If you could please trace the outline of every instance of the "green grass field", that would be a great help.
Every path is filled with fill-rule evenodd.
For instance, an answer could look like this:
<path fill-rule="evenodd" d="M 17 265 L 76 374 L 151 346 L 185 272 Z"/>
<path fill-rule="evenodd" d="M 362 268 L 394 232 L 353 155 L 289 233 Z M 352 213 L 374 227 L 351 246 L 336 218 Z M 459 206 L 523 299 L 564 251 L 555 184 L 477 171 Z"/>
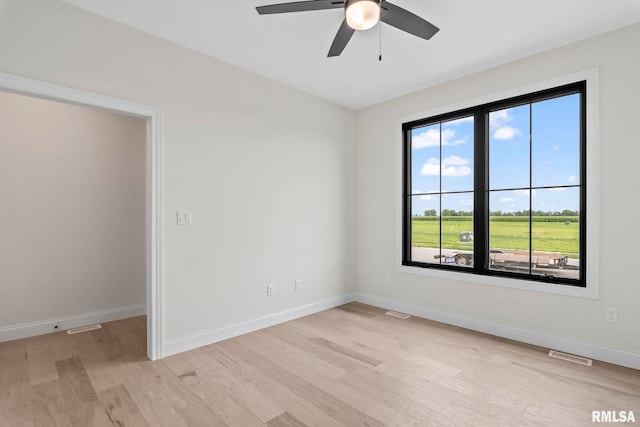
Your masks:
<path fill-rule="evenodd" d="M 532 245 L 534 251 L 560 253 L 576 259 L 579 251 L 579 225 L 577 217 L 556 217 L 551 220 L 547 217 L 535 217 L 532 226 Z M 506 250 L 528 250 L 529 244 L 529 228 L 528 217 L 492 217 L 490 223 L 490 248 Z M 442 223 L 442 249 L 471 250 L 474 243 L 460 242 L 460 231 L 473 231 L 472 221 L 470 217 L 444 217 Z M 412 221 L 412 246 L 425 247 L 439 247 L 440 223 L 435 218 L 415 217 Z"/>

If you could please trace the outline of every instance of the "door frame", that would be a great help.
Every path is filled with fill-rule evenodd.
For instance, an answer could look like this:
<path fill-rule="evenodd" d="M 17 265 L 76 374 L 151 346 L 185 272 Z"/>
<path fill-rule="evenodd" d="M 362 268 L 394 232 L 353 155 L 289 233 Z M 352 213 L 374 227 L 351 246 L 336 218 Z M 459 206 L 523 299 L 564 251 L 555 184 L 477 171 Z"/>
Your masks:
<path fill-rule="evenodd" d="M 94 108 L 129 116 L 145 119 L 147 124 L 146 157 L 146 291 L 147 321 L 147 355 L 152 361 L 162 357 L 162 207 L 161 199 L 162 179 L 162 112 L 159 108 L 60 85 L 0 72 L 0 90 L 55 101 Z"/>

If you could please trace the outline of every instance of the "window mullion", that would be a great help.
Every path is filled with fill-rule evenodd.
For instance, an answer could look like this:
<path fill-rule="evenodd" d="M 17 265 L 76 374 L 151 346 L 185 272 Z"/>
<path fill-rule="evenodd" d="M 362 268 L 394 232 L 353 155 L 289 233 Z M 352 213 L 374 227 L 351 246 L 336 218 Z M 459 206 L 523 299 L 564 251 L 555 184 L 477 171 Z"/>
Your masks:
<path fill-rule="evenodd" d="M 403 215 L 404 219 L 403 224 L 403 241 L 404 243 L 402 248 L 403 252 L 403 259 L 411 259 L 412 235 L 412 223 L 411 219 L 412 213 L 412 176 L 411 172 L 412 156 L 412 143 L 411 128 L 404 129 L 404 137 L 405 143 L 403 147 L 403 167 L 404 171 L 403 190 L 403 195 L 404 199 L 403 204 Z"/>
<path fill-rule="evenodd" d="M 488 209 L 488 149 L 489 145 L 488 130 L 489 110 L 484 111 L 476 111 L 474 115 L 474 228 L 474 269 L 478 272 L 482 272 L 488 269 L 488 260 L 487 255 L 488 245 L 487 241 L 488 237 L 488 224 L 489 220 Z"/>
<path fill-rule="evenodd" d="M 532 104 L 529 102 L 529 274 L 532 275 L 533 257 L 532 253 L 533 249 L 533 235 L 532 237 L 533 228 L 532 224 L 533 220 L 533 154 L 533 125 Z"/>
<path fill-rule="evenodd" d="M 439 257 L 440 263 L 442 260 L 442 223 L 443 219 L 442 206 L 442 197 L 443 199 L 442 190 L 442 121 L 440 121 L 438 130 L 439 140 L 439 160 L 438 158 L 439 166 L 439 211 L 440 215 L 439 226 Z"/>
<path fill-rule="evenodd" d="M 580 138 L 581 142 L 580 153 L 580 211 L 579 215 L 580 227 L 580 241 L 579 248 L 580 276 L 586 283 L 586 262 L 588 249 L 586 242 L 587 204 L 586 179 L 587 181 L 586 168 L 587 162 L 586 121 L 587 109 L 585 88 L 582 90 L 580 98 Z"/>

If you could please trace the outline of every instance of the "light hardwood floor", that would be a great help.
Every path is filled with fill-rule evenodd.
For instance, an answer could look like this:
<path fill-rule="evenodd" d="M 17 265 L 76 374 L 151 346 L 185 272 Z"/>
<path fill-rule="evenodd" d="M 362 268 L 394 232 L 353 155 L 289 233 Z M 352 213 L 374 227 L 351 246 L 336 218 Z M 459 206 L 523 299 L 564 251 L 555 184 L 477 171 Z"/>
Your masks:
<path fill-rule="evenodd" d="M 104 324 L 102 329 L 71 336 L 63 332 L 0 344 L 0 426 L 272 426 L 438 426 L 591 425 L 591 410 L 631 410 L 640 419 L 640 371 L 597 362 L 590 368 L 547 357 L 547 350 L 412 317 L 406 320 L 386 316 L 383 309 L 353 303 L 154 362 L 145 359 L 145 317 L 140 317 Z"/>

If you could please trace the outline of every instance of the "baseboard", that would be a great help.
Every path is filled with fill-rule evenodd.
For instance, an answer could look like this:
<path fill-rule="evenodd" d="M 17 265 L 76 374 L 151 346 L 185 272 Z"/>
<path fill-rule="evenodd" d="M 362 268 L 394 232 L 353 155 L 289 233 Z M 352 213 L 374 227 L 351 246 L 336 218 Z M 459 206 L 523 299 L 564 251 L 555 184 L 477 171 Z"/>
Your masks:
<path fill-rule="evenodd" d="M 208 331 L 195 335 L 188 336 L 172 340 L 166 341 L 162 347 L 161 357 L 165 357 L 180 353 L 254 331 L 329 309 L 354 301 L 354 295 L 351 294 L 306 305 L 236 324 Z"/>
<path fill-rule="evenodd" d="M 542 347 L 561 351 L 635 369 L 640 369 L 640 354 L 582 342 L 532 331 L 521 329 L 481 320 L 466 317 L 376 297 L 360 293 L 354 295 L 355 301 L 386 309 L 400 312 L 427 319 L 460 327 Z"/>
<path fill-rule="evenodd" d="M 87 313 L 47 320 L 26 323 L 4 327 L 0 327 L 0 342 L 8 341 L 30 337 L 63 330 L 128 318 L 147 314 L 146 303 Z"/>

